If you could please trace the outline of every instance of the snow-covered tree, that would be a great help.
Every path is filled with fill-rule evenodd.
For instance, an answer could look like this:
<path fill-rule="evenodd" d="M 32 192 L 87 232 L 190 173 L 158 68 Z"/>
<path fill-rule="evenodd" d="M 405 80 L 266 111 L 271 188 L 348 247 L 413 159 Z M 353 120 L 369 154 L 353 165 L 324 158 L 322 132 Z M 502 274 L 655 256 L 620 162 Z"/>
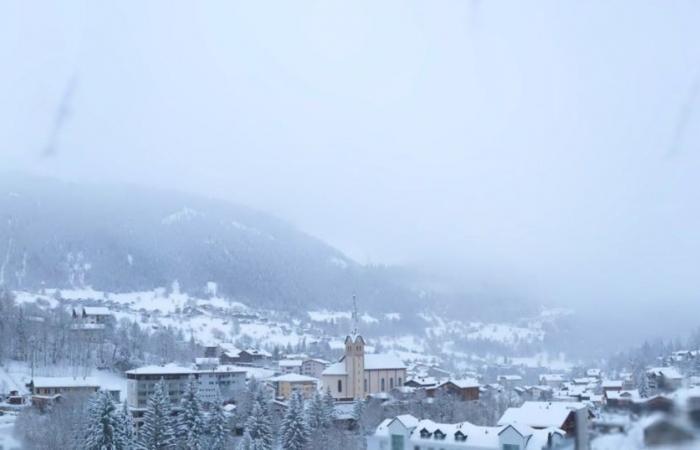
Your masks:
<path fill-rule="evenodd" d="M 202 450 L 205 446 L 204 439 L 205 427 L 201 403 L 199 395 L 197 382 L 194 377 L 190 377 L 181 401 L 181 413 L 179 417 L 177 434 L 181 440 L 183 448 L 190 450 Z"/>
<path fill-rule="evenodd" d="M 323 398 L 324 412 L 323 417 L 326 422 L 323 426 L 327 427 L 331 426 L 335 417 L 335 401 L 330 392 L 330 388 L 328 388 Z"/>
<path fill-rule="evenodd" d="M 364 450 L 366 447 L 365 432 L 365 428 L 363 419 L 365 406 L 365 402 L 362 400 L 356 400 L 354 403 L 352 413 L 352 417 L 355 422 L 355 428 L 357 440 L 356 447 L 359 450 Z"/>
<path fill-rule="evenodd" d="M 284 450 L 303 450 L 309 440 L 309 431 L 304 412 L 304 401 L 301 393 L 297 391 L 292 394 L 287 409 L 281 425 L 280 433 L 281 445 Z"/>
<path fill-rule="evenodd" d="M 272 450 L 274 443 L 274 437 L 272 427 L 272 421 L 268 409 L 259 402 L 255 401 L 251 413 L 245 425 L 245 432 L 250 438 L 250 447 L 245 450 Z"/>
<path fill-rule="evenodd" d="M 144 421 L 139 434 L 139 447 L 143 450 L 158 450 L 169 449 L 174 446 L 175 436 L 175 428 L 172 422 L 170 401 L 165 382 L 162 379 L 156 384 L 154 392 L 149 398 L 146 411 L 144 415 Z"/>
<path fill-rule="evenodd" d="M 123 404 L 122 410 L 118 414 L 117 419 L 120 424 L 118 428 L 118 438 L 120 445 L 123 450 L 132 450 L 136 448 L 135 436 L 133 419 L 128 407 L 126 400 Z"/>
<path fill-rule="evenodd" d="M 319 391 L 316 391 L 308 404 L 306 411 L 308 428 L 312 431 L 321 430 L 328 423 L 328 419 L 325 416 L 326 411 L 324 407 L 323 397 Z"/>
<path fill-rule="evenodd" d="M 217 389 L 215 398 L 210 407 L 209 416 L 207 423 L 207 433 L 209 437 L 208 446 L 210 450 L 223 450 L 227 444 L 228 436 L 226 420 L 219 391 Z"/>
<path fill-rule="evenodd" d="M 120 439 L 122 433 L 120 429 L 121 423 L 118 418 L 116 408 L 109 393 L 105 391 L 98 391 L 92 398 L 88 407 L 86 433 L 84 444 L 85 450 L 119 450 L 123 449 Z"/>

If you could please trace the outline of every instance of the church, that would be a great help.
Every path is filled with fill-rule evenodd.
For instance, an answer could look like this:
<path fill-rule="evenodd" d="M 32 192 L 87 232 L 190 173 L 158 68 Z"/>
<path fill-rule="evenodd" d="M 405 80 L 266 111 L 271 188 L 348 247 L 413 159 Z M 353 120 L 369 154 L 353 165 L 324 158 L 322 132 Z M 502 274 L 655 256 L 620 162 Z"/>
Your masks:
<path fill-rule="evenodd" d="M 356 307 L 354 304 L 353 318 L 356 329 L 345 338 L 344 355 L 339 361 L 327 367 L 322 373 L 323 391 L 329 390 L 332 396 L 337 400 L 349 400 L 364 399 L 367 395 L 390 391 L 394 388 L 402 386 L 406 379 L 406 367 L 401 360 L 391 355 L 383 354 L 365 354 L 365 341 L 357 331 L 357 316 Z"/>

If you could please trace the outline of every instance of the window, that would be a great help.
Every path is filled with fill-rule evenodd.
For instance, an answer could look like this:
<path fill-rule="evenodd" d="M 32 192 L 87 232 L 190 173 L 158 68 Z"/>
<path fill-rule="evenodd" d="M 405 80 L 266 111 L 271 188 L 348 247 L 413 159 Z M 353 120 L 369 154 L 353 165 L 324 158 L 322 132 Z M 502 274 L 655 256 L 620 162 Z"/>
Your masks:
<path fill-rule="evenodd" d="M 393 389 L 394 385 L 394 379 L 392 378 L 389 379 L 390 389 Z"/>
<path fill-rule="evenodd" d="M 383 377 L 380 381 L 380 385 L 381 391 L 385 391 L 385 380 Z"/>
<path fill-rule="evenodd" d="M 337 385 L 337 389 L 339 393 L 342 392 L 342 380 L 338 380 Z"/>
<path fill-rule="evenodd" d="M 404 437 L 401 435 L 392 435 L 391 438 L 391 450 L 404 450 Z"/>
<path fill-rule="evenodd" d="M 440 430 L 436 430 L 434 433 L 434 438 L 437 440 L 444 440 L 446 436 L 447 435 Z"/>
<path fill-rule="evenodd" d="M 503 444 L 502 449 L 503 450 L 520 450 L 520 446 L 516 444 Z"/>
<path fill-rule="evenodd" d="M 368 383 L 367 379 L 364 379 L 364 390 L 367 391 L 368 391 Z"/>
<path fill-rule="evenodd" d="M 398 377 L 398 385 L 401 386 L 402 384 L 402 378 L 400 377 Z"/>

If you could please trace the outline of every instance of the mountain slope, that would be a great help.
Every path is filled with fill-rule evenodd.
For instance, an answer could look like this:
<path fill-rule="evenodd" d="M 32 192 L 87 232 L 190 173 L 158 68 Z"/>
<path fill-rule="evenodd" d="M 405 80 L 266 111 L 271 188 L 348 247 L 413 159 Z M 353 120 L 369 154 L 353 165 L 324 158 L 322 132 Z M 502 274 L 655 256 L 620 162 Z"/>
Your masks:
<path fill-rule="evenodd" d="M 269 215 L 228 203 L 185 194 L 122 186 L 87 186 L 13 174 L 0 178 L 0 283 L 12 289 L 38 288 L 45 286 L 62 288 L 92 286 L 96 289 L 115 292 L 133 291 L 169 285 L 176 279 L 184 291 L 202 293 L 208 282 L 216 282 L 221 294 L 242 298 L 260 305 L 288 309 L 299 307 L 347 305 L 353 292 L 362 297 L 365 305 L 381 305 L 390 308 L 418 301 L 415 294 L 391 280 L 383 270 L 357 264 L 339 251 Z"/>

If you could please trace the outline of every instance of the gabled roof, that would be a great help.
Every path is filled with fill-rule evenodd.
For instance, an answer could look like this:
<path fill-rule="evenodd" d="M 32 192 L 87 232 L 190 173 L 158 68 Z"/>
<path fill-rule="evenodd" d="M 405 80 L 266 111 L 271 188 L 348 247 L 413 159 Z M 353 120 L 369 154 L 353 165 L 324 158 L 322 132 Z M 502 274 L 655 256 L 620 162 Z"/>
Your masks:
<path fill-rule="evenodd" d="M 111 315 L 111 313 L 109 309 L 105 307 L 95 306 L 87 306 L 83 307 L 83 313 L 87 315 L 93 315 L 97 316 L 104 315 Z"/>
<path fill-rule="evenodd" d="M 586 407 L 585 403 L 577 402 L 541 402 L 529 401 L 518 407 L 508 408 L 497 423 L 500 425 L 505 425 L 515 423 L 525 424 L 531 427 L 538 428 L 549 428 L 547 427 L 561 428 L 564 424 L 569 416 L 574 410 Z"/>
<path fill-rule="evenodd" d="M 274 382 L 287 382 L 291 383 L 304 382 L 318 382 L 319 380 L 313 377 L 297 374 L 285 374 L 270 378 L 269 377 L 269 381 Z"/>
<path fill-rule="evenodd" d="M 452 384 L 456 386 L 461 389 L 473 388 L 477 388 L 480 386 L 478 381 L 474 379 L 467 378 L 463 379 L 450 379 L 443 382 L 438 385 L 443 386 L 447 384 Z"/>
<path fill-rule="evenodd" d="M 100 385 L 96 379 L 91 377 L 84 378 L 62 377 L 35 377 L 32 379 L 34 388 L 51 388 L 74 387 L 99 387 Z"/>

